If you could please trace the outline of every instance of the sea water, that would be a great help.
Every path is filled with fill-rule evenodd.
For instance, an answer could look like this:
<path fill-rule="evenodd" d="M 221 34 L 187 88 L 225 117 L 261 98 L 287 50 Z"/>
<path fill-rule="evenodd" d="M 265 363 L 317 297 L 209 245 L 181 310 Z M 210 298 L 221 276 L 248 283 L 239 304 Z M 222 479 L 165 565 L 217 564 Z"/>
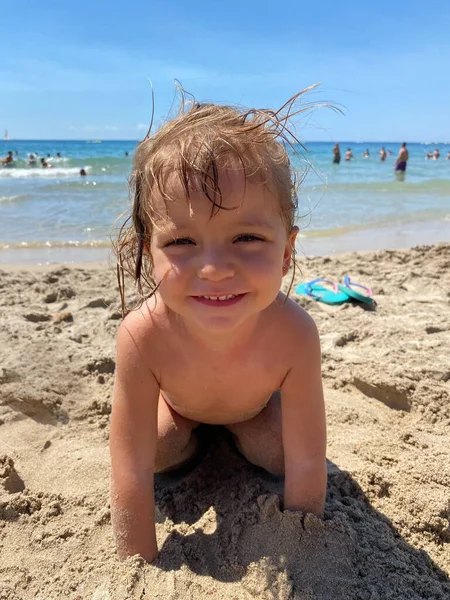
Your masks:
<path fill-rule="evenodd" d="M 308 254 L 326 254 L 333 252 L 450 241 L 450 160 L 445 159 L 450 149 L 448 144 L 407 144 L 410 155 L 405 180 L 399 182 L 394 173 L 393 166 L 401 144 L 393 142 L 379 143 L 344 142 L 340 143 L 342 160 L 338 166 L 332 163 L 332 143 L 309 142 L 304 149 L 297 147 L 289 151 L 301 182 L 298 195 L 301 250 Z M 98 259 L 106 256 L 123 214 L 131 206 L 127 185 L 132 166 L 132 158 L 137 141 L 21 141 L 0 142 L 0 156 L 6 156 L 7 150 L 18 151 L 13 166 L 0 167 L 0 263 Z M 439 160 L 425 160 L 426 154 L 438 147 L 442 156 Z M 393 154 L 381 162 L 378 152 L 382 145 Z M 356 159 L 349 162 L 344 161 L 345 150 L 350 147 Z M 37 166 L 31 167 L 28 163 L 29 153 L 37 154 Z M 39 161 L 42 156 L 53 166 L 47 169 L 41 167 Z M 79 175 L 81 167 L 87 171 L 86 178 Z M 362 158 L 366 148 L 370 154 L 370 158 Z"/>

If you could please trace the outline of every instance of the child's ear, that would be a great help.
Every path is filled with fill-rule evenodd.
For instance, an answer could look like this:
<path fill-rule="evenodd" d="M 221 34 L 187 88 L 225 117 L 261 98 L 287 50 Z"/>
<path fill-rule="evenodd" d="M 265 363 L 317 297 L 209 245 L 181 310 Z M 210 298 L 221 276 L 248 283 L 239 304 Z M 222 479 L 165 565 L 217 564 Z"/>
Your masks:
<path fill-rule="evenodd" d="M 295 245 L 297 234 L 299 233 L 299 229 L 297 226 L 293 226 L 287 240 L 284 253 L 283 262 L 283 274 L 287 273 L 292 260 L 292 257 L 295 252 Z"/>
<path fill-rule="evenodd" d="M 291 248 L 292 251 L 293 249 L 294 251 L 295 247 L 296 238 L 299 232 L 299 227 L 297 226 L 293 226 L 291 230 L 291 232 L 289 236 L 289 240 Z"/>

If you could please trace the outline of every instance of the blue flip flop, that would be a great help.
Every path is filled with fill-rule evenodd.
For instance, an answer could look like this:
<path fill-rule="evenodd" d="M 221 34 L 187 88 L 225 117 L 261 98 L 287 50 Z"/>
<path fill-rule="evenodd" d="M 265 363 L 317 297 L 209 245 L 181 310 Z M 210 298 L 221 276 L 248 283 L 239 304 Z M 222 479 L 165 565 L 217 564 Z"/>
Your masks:
<path fill-rule="evenodd" d="M 341 292 L 346 294 L 352 299 L 365 303 L 370 304 L 374 304 L 374 300 L 372 298 L 372 290 L 367 286 L 360 284 L 352 282 L 349 276 L 344 276 L 344 285 L 338 284 L 338 287 Z M 363 294 L 353 289 L 355 287 L 361 288 L 366 291 L 366 294 Z"/>
<path fill-rule="evenodd" d="M 345 292 L 338 290 L 337 284 L 329 280 L 322 278 L 318 278 L 313 280 L 296 286 L 294 291 L 298 294 L 306 295 L 320 302 L 333 305 L 337 304 L 341 304 L 350 300 L 349 295 Z M 330 289 L 321 285 L 320 282 L 321 282 L 331 285 L 333 289 Z"/>

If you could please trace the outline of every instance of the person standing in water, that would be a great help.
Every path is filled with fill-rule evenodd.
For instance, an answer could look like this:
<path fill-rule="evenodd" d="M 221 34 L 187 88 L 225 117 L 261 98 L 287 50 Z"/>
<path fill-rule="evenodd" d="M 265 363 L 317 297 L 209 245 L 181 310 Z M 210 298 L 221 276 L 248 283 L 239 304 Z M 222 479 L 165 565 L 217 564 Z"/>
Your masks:
<path fill-rule="evenodd" d="M 352 153 L 351 148 L 348 148 L 345 155 L 345 160 L 347 161 L 351 161 L 349 160 L 354 159 L 354 155 Z"/>
<path fill-rule="evenodd" d="M 333 163 L 335 164 L 339 164 L 341 160 L 341 156 L 339 144 L 337 143 L 336 143 L 333 149 Z"/>
<path fill-rule="evenodd" d="M 378 153 L 380 154 L 380 158 L 381 162 L 384 162 L 386 159 L 386 155 L 387 155 L 386 151 L 384 147 L 382 147 L 380 151 Z"/>
<path fill-rule="evenodd" d="M 395 171 L 398 172 L 406 172 L 407 162 L 409 158 L 409 153 L 407 149 L 406 148 L 406 143 L 405 141 L 402 145 L 398 155 L 397 160 L 395 164 Z"/>

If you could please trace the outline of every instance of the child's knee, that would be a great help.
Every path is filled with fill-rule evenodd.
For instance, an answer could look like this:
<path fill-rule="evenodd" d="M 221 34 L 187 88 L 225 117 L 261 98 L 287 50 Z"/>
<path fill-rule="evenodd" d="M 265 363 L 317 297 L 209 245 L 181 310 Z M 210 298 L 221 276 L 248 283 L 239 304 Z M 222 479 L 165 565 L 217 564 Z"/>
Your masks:
<path fill-rule="evenodd" d="M 284 455 L 282 443 L 282 439 L 269 445 L 256 445 L 250 440 L 236 440 L 236 446 L 248 461 L 257 466 L 262 468 L 271 474 L 277 476 L 284 476 Z"/>
<path fill-rule="evenodd" d="M 285 472 L 284 461 L 284 454 L 281 450 L 281 452 L 276 452 L 272 454 L 269 453 L 263 460 L 263 464 L 259 465 L 271 474 L 275 476 L 284 476 Z"/>
<path fill-rule="evenodd" d="M 155 461 L 155 472 L 158 473 L 174 468 L 185 461 L 195 452 L 197 441 L 191 429 L 181 430 L 173 423 L 167 423 L 162 427 L 158 427 L 158 436 Z"/>
<path fill-rule="evenodd" d="M 254 457 L 254 461 L 250 459 L 252 463 L 262 468 L 266 471 L 275 476 L 284 476 L 285 471 L 284 466 L 284 455 L 282 451 L 270 451 L 263 454 L 261 453 Z"/>

